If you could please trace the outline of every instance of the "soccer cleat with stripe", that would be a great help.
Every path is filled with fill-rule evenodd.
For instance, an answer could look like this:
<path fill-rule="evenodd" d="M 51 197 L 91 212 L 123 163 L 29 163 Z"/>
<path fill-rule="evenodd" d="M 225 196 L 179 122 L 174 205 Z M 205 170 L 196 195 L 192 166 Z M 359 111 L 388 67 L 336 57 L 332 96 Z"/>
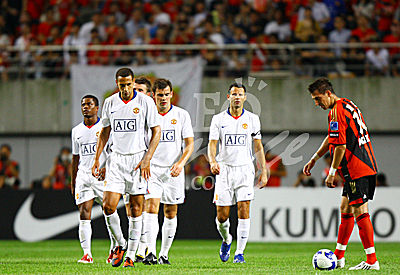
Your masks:
<path fill-rule="evenodd" d="M 123 265 L 124 268 L 128 267 L 132 268 L 136 267 L 134 265 L 134 263 L 128 256 L 127 258 L 126 256 L 125 261 Z"/>
<path fill-rule="evenodd" d="M 135 257 L 135 261 L 133 262 L 137 263 L 141 263 L 144 262 L 145 257 L 141 255 L 137 254 Z"/>
<path fill-rule="evenodd" d="M 127 243 L 124 247 L 120 246 L 118 246 L 115 248 L 113 253 L 114 253 L 112 261 L 112 265 L 113 267 L 117 267 L 121 265 L 123 261 L 124 255 L 126 251 L 127 247 Z"/>
<path fill-rule="evenodd" d="M 233 264 L 234 263 L 246 263 L 244 259 L 244 258 L 243 254 L 238 254 L 234 256 Z"/>
<path fill-rule="evenodd" d="M 336 269 L 340 269 L 345 267 L 345 259 L 343 256 L 342 258 L 337 260 L 337 264 Z"/>
<path fill-rule="evenodd" d="M 151 252 L 145 257 L 145 258 L 143 262 L 146 265 L 156 265 L 157 263 L 157 259 L 155 255 Z"/>
<path fill-rule="evenodd" d="M 361 263 L 353 267 L 350 267 L 349 270 L 380 270 L 379 262 L 377 261 L 373 264 L 371 265 L 367 263 L 364 261 L 361 262 Z"/>
<path fill-rule="evenodd" d="M 85 254 L 79 261 L 78 259 L 78 263 L 93 263 L 93 261 L 92 257 L 87 254 Z"/>
<path fill-rule="evenodd" d="M 167 256 L 160 256 L 158 260 L 158 264 L 162 264 L 160 265 L 164 264 L 171 265 Z"/>
<path fill-rule="evenodd" d="M 109 255 L 106 261 L 106 263 L 111 263 L 113 258 L 114 253 L 113 250 L 111 250 Z"/>
<path fill-rule="evenodd" d="M 227 244 L 226 242 L 222 242 L 220 250 L 220 259 L 224 262 L 228 261 L 228 260 L 230 256 L 230 250 L 231 244 Z"/>

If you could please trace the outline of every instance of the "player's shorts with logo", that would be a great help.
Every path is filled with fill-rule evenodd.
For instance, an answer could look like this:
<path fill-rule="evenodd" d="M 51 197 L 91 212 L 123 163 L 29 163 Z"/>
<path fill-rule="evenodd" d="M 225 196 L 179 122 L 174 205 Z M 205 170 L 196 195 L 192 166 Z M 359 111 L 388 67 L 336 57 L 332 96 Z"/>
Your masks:
<path fill-rule="evenodd" d="M 147 184 L 145 180 L 141 180 L 141 174 L 140 169 L 134 170 L 142 159 L 146 151 L 144 151 L 131 155 L 123 155 L 116 152 L 112 152 L 109 157 L 106 164 L 106 177 L 104 183 L 104 191 L 115 192 L 115 193 L 136 195 L 145 194 L 147 189 Z"/>
<path fill-rule="evenodd" d="M 345 181 L 343 189 L 342 196 L 347 196 L 349 199 L 349 203 L 350 205 L 366 203 L 369 200 L 373 200 L 376 184 L 376 175 L 371 175 L 373 176 L 368 176 L 359 178 L 351 181 Z"/>
<path fill-rule="evenodd" d="M 148 183 L 148 194 L 145 195 L 145 199 L 156 198 L 160 198 L 161 203 L 166 204 L 180 204 L 184 203 L 185 197 L 185 177 L 183 169 L 180 174 L 176 177 L 172 177 L 170 167 L 161 166 L 155 165 L 151 165 L 151 176 Z"/>
<path fill-rule="evenodd" d="M 95 201 L 102 205 L 103 195 L 103 189 L 104 181 L 99 181 L 89 172 L 85 172 L 81 170 L 78 170 L 76 180 L 75 193 L 75 197 L 76 205 L 78 205 L 95 198 Z"/>
<path fill-rule="evenodd" d="M 219 175 L 216 175 L 216 179 L 214 195 L 214 203 L 218 206 L 228 206 L 235 205 L 239 201 L 245 201 L 254 199 L 254 184 L 255 172 L 254 167 L 252 163 L 244 165 L 238 166 L 232 166 L 221 163 L 219 163 L 220 171 Z"/>

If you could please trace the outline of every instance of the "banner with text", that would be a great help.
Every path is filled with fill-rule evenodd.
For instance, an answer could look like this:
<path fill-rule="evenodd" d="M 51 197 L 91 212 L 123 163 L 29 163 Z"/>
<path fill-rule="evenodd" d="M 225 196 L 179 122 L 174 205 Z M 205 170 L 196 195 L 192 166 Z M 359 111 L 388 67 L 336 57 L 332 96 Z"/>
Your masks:
<path fill-rule="evenodd" d="M 190 115 L 194 114 L 193 110 L 196 110 L 197 103 L 194 94 L 201 92 L 201 88 L 203 73 L 204 62 L 199 58 L 192 58 L 172 63 L 158 64 L 135 67 L 131 67 L 134 72 L 135 76 L 147 76 L 152 82 L 156 78 L 168 78 L 172 83 L 174 94 L 172 104 L 183 107 L 187 110 L 191 110 Z M 82 116 L 80 102 L 83 96 L 89 94 L 95 95 L 99 99 L 101 107 L 105 99 L 118 91 L 115 81 L 115 73 L 121 67 L 111 66 L 90 66 L 72 65 L 72 126 L 79 124 L 82 120 Z M 101 109 L 100 107 L 99 114 L 101 117 Z M 191 121 L 195 121 L 194 116 Z"/>
<path fill-rule="evenodd" d="M 336 240 L 341 219 L 339 206 L 341 199 L 342 188 L 329 189 L 327 188 L 301 188 L 281 187 L 279 188 L 266 188 L 255 191 L 255 199 L 251 204 L 251 225 L 249 241 L 258 242 L 336 242 Z M 400 242 L 400 202 L 398 198 L 400 197 L 400 188 L 397 187 L 377 188 L 374 199 L 369 202 L 369 209 L 371 220 L 374 226 L 375 238 L 377 242 Z M 358 228 L 356 224 L 355 225 L 350 241 L 359 241 Z"/>

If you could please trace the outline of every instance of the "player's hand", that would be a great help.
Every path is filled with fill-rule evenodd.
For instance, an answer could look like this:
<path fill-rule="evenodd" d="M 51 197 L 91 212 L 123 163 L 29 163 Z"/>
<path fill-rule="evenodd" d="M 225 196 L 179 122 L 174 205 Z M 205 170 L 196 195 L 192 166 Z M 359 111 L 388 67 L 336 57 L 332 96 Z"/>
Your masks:
<path fill-rule="evenodd" d="M 146 181 L 149 180 L 150 176 L 151 176 L 150 169 L 150 160 L 145 157 L 139 162 L 139 163 L 134 170 L 136 171 L 136 170 L 140 168 L 141 172 L 141 175 Z"/>
<path fill-rule="evenodd" d="M 328 175 L 325 181 L 327 187 L 329 188 L 333 188 L 335 187 L 334 180 L 335 176 Z"/>
<path fill-rule="evenodd" d="M 105 178 L 106 168 L 104 167 L 100 169 L 99 176 L 97 179 L 100 181 L 103 181 Z"/>
<path fill-rule="evenodd" d="M 257 185 L 258 187 L 259 185 L 259 189 L 261 189 L 267 186 L 268 182 L 268 177 L 267 173 L 262 173 L 259 178 Z"/>
<path fill-rule="evenodd" d="M 220 168 L 219 164 L 215 161 L 210 163 L 210 168 L 211 172 L 215 175 L 218 175 L 220 172 Z"/>
<path fill-rule="evenodd" d="M 100 168 L 100 164 L 99 161 L 95 159 L 94 162 L 93 166 L 92 167 L 92 175 L 96 178 L 98 178 L 100 173 L 99 166 Z"/>
<path fill-rule="evenodd" d="M 311 172 L 310 172 L 313 167 L 314 167 L 315 163 L 316 163 L 314 159 L 312 159 L 304 166 L 303 171 L 303 173 L 307 176 L 311 176 Z"/>
<path fill-rule="evenodd" d="M 172 177 L 176 177 L 180 174 L 182 170 L 184 165 L 178 162 L 174 164 L 173 165 L 170 170 L 171 171 L 171 175 Z"/>

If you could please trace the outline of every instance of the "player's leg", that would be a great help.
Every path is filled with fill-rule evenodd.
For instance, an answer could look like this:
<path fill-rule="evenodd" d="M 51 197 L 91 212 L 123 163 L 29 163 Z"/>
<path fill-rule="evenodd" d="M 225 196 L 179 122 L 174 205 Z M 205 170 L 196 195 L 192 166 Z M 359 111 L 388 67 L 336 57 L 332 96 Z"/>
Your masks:
<path fill-rule="evenodd" d="M 350 207 L 348 199 L 347 194 L 342 196 L 340 207 L 341 217 L 341 223 L 339 227 L 337 241 L 336 249 L 334 253 L 338 260 L 337 268 L 344 268 L 345 264 L 345 259 L 344 257 L 348 242 L 353 230 L 354 226 L 354 216 Z M 342 192 L 345 194 L 345 191 Z"/>
<path fill-rule="evenodd" d="M 143 262 L 145 265 L 157 264 L 156 249 L 156 243 L 159 230 L 158 214 L 160 205 L 160 198 L 150 198 L 146 200 L 146 209 L 145 207 L 146 216 L 144 224 L 145 226 L 145 233 L 148 250 L 148 254 L 145 258 Z"/>
<path fill-rule="evenodd" d="M 230 206 L 220 206 L 216 205 L 217 210 L 217 214 L 216 221 L 217 229 L 223 240 L 220 250 L 220 257 L 223 262 L 225 262 L 229 259 L 230 253 L 230 249 L 232 241 L 232 237 L 229 232 L 230 224 L 229 218 L 230 212 Z"/>
<path fill-rule="evenodd" d="M 142 229 L 142 212 L 144 200 L 144 194 L 132 195 L 131 193 L 130 197 L 129 202 L 132 215 L 129 219 L 129 233 L 128 231 L 129 236 L 127 252 L 124 267 L 134 267 L 133 261 L 139 242 Z"/>
<path fill-rule="evenodd" d="M 77 262 L 82 263 L 93 263 L 93 260 L 91 252 L 91 238 L 92 234 L 91 221 L 91 212 L 94 200 L 92 199 L 79 204 L 78 203 L 78 207 L 80 215 L 79 230 L 78 228 L 80 244 L 83 250 L 84 256 Z"/>
<path fill-rule="evenodd" d="M 143 205 L 142 216 L 142 228 L 141 235 L 137 251 L 136 253 L 135 262 L 143 262 L 145 257 L 147 254 L 147 238 L 145 228 L 146 212 L 145 212 L 147 200 L 146 199 Z"/>
<path fill-rule="evenodd" d="M 162 228 L 162 238 L 161 249 L 159 255 L 159 264 L 170 264 L 168 256 L 169 249 L 170 249 L 176 233 L 177 225 L 177 215 L 178 205 L 174 204 L 164 204 L 164 220 Z"/>
<path fill-rule="evenodd" d="M 235 252 L 234 262 L 237 263 L 245 263 L 244 259 L 243 254 L 248 240 L 250 228 L 250 217 L 249 215 L 250 201 L 238 201 L 237 203 L 238 211 L 238 215 L 237 238 L 237 248 Z"/>

